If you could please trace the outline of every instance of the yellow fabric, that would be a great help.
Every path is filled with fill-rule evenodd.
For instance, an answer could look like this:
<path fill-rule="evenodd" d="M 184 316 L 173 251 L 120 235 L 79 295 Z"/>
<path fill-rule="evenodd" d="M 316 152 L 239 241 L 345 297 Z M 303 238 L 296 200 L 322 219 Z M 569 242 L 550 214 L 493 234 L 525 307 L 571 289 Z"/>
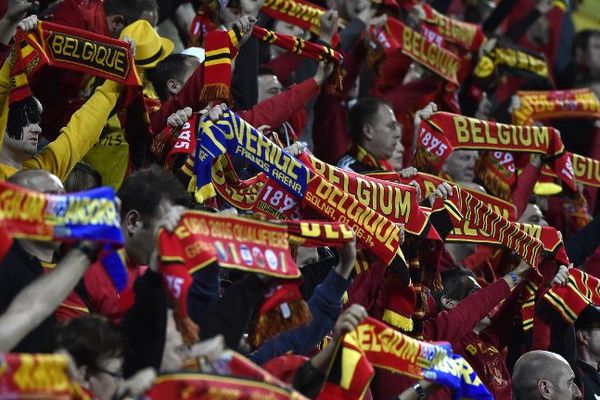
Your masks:
<path fill-rule="evenodd" d="M 7 126 L 8 108 L 9 81 L 10 73 L 10 67 L 8 57 L 0 70 L 0 148 L 2 147 L 4 135 Z"/>
<path fill-rule="evenodd" d="M 125 131 L 116 113 L 108 120 L 98 141 L 85 156 L 83 160 L 99 172 L 102 178 L 102 184 L 110 186 L 117 190 L 119 189 L 126 175 L 130 158 L 130 147 L 125 138 Z M 151 99 L 159 100 L 152 84 L 146 78 L 143 70 L 138 72 L 144 85 L 143 92 L 144 97 Z"/>
<path fill-rule="evenodd" d="M 103 185 L 112 186 L 116 191 L 121 186 L 126 174 L 129 162 L 129 145 L 126 140 L 124 134 L 124 130 L 116 113 L 107 122 L 97 143 L 88 151 L 83 160 L 95 169 L 101 176 Z"/>
<path fill-rule="evenodd" d="M 112 81 L 107 81 L 99 87 L 86 103 L 74 113 L 66 127 L 62 127 L 60 136 L 43 150 L 23 164 L 23 169 L 43 169 L 52 173 L 64 181 L 76 163 L 80 161 L 92 146 L 97 142 L 110 113 L 114 107 L 120 94 L 120 85 Z M 0 165 L 0 180 L 4 180 L 14 173 L 15 169 L 5 165 Z M 7 93 L 3 92 L 5 83 L 3 79 L 6 76 L 2 73 L 0 77 L 0 101 L 7 102 Z M 5 132 L 6 123 L 2 126 Z"/>
<path fill-rule="evenodd" d="M 584 29 L 600 29 L 600 1 L 596 0 L 584 0 L 578 7 L 576 11 L 572 14 L 572 18 L 575 25 L 576 31 L 580 31 Z"/>

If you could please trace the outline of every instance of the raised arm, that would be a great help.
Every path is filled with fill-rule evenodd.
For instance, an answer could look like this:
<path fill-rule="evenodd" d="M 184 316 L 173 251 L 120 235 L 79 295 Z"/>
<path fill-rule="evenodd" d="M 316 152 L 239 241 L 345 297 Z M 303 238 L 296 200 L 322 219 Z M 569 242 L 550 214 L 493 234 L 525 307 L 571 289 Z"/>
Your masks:
<path fill-rule="evenodd" d="M 98 140 L 107 121 L 119 97 L 122 86 L 112 81 L 107 81 L 97 89 L 92 96 L 71 118 L 67 126 L 61 129 L 61 134 L 40 153 L 23 164 L 24 168 L 47 170 L 57 176 L 64 181 L 72 169 Z"/>
<path fill-rule="evenodd" d="M 0 352 L 8 352 L 16 345 L 32 330 L 51 314 L 72 291 L 91 263 L 89 254 L 97 252 L 97 245 L 91 242 L 83 242 L 67 254 L 54 270 L 40 277 L 20 292 L 11 303 L 5 313 L 0 316 Z"/>

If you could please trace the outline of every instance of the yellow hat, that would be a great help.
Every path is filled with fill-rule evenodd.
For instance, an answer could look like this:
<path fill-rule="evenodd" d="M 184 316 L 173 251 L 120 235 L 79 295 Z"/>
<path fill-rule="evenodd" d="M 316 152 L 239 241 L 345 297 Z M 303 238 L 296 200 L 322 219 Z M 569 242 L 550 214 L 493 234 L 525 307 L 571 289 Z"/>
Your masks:
<path fill-rule="evenodd" d="M 166 38 L 160 37 L 153 27 L 145 20 L 139 20 L 123 28 L 120 37 L 121 41 L 125 37 L 133 39 L 136 45 L 136 49 L 134 58 L 136 66 L 141 69 L 147 69 L 155 67 L 158 63 L 169 55 L 173 51 L 174 45 L 172 41 Z"/>

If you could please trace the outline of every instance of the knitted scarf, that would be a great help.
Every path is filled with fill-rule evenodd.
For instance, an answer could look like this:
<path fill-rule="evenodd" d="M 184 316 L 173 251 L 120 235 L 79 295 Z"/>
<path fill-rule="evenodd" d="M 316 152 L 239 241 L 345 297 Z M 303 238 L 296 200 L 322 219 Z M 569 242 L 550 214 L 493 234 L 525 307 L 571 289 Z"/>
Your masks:
<path fill-rule="evenodd" d="M 388 16 L 386 25 L 381 30 L 371 30 L 378 41 L 383 47 L 386 52 L 392 52 L 399 49 L 410 58 L 426 67 L 453 84 L 459 85 L 459 71 L 462 66 L 462 62 L 460 58 L 451 52 L 435 44 L 428 41 L 419 33 L 413 30 L 395 18 Z"/>
<path fill-rule="evenodd" d="M 253 379 L 221 375 L 217 375 L 194 373 L 178 373 L 159 376 L 154 382 L 153 386 L 143 395 L 150 400 L 173 399 L 180 399 L 199 400 L 209 398 L 266 399 L 281 400 L 304 399 L 304 397 L 290 389 Z"/>
<path fill-rule="evenodd" d="M 320 33 L 320 18 L 325 12 L 325 10 L 312 3 L 302 1 L 288 0 L 265 0 L 261 12 L 274 19 L 286 22 L 310 31 L 317 35 Z"/>
<path fill-rule="evenodd" d="M 237 53 L 236 45 L 241 40 L 242 36 L 238 29 L 234 26 L 228 31 L 212 31 L 206 36 L 204 46 L 205 46 L 204 75 L 203 86 L 201 90 L 200 97 L 201 102 L 207 104 L 214 102 L 222 102 L 232 105 L 233 103 L 230 92 L 231 80 L 232 73 L 231 66 L 231 62 Z"/>
<path fill-rule="evenodd" d="M 440 384 L 448 386 L 453 390 L 455 399 L 466 397 L 474 399 L 492 399 L 491 395 L 466 361 L 460 356 L 453 353 L 448 343 L 434 344 L 419 341 L 403 334 L 368 316 L 355 330 L 345 335 L 337 344 L 336 355 L 329 366 L 326 384 L 316 399 L 351 399 L 362 398 L 373 375 L 373 366 L 382 368 L 418 379 L 426 378 Z"/>
<path fill-rule="evenodd" d="M 547 62 L 543 54 L 538 54 L 512 44 L 496 41 L 492 47 L 485 50 L 479 59 L 472 73 L 476 79 L 482 81 L 495 81 L 500 75 L 505 74 L 513 75 L 531 79 L 541 79 L 546 80 L 550 79 Z"/>
<path fill-rule="evenodd" d="M 507 201 L 511 200 L 513 186 L 517 178 L 516 168 L 514 155 L 510 152 L 506 151 L 489 151 L 479 155 L 475 165 L 475 174 L 477 178 L 487 190 L 497 197 Z"/>
<path fill-rule="evenodd" d="M 531 125 L 536 121 L 547 119 L 570 118 L 578 117 L 589 118 L 600 118 L 600 102 L 594 93 L 589 88 L 580 89 L 553 91 L 521 91 L 517 92 L 517 104 L 512 113 L 512 122 L 516 125 Z"/>
<path fill-rule="evenodd" d="M 10 58 L 11 71 L 10 86 L 11 91 L 10 102 L 21 100 L 31 94 L 27 86 L 29 76 L 45 65 L 82 72 L 96 77 L 113 80 L 127 86 L 141 86 L 141 81 L 136 72 L 132 55 L 128 43 L 101 35 L 74 28 L 47 22 L 39 22 L 36 30 L 29 32 L 17 31 L 15 42 Z"/>
<path fill-rule="evenodd" d="M 447 212 L 454 226 L 460 226 L 459 223 L 462 219 L 470 221 L 470 227 L 481 230 L 481 240 L 492 241 L 503 245 L 511 249 L 525 261 L 530 265 L 534 267 L 538 265 L 540 253 L 543 249 L 543 245 L 541 241 L 529 235 L 517 225 L 498 214 L 486 204 L 478 200 L 473 196 L 458 187 L 454 187 L 452 196 L 448 197 L 445 201 L 439 198 L 434 203 L 433 210 L 438 211 L 444 208 Z M 477 232 L 473 232 L 473 236 L 477 237 Z"/>
<path fill-rule="evenodd" d="M 176 303 L 175 314 L 178 327 L 186 343 L 193 343 L 197 338 L 198 329 L 188 317 L 187 300 L 189 291 L 193 281 L 192 274 L 199 270 L 215 263 L 222 267 L 236 269 L 286 280 L 298 280 L 300 273 L 290 253 L 288 227 L 245 218 L 231 217 L 197 211 L 188 211 L 182 217 L 178 225 L 173 232 L 162 230 L 158 237 L 158 247 L 161 273 L 172 298 Z M 292 240 L 305 246 L 318 246 L 344 243 L 352 240 L 352 232 L 342 225 L 311 221 L 290 225 L 289 229 L 293 235 Z M 301 300 L 296 283 L 282 283 L 263 305 L 259 314 L 263 315 L 285 300 L 293 301 Z M 271 337 L 263 332 L 260 337 Z M 274 329 L 278 324 L 271 324 Z M 284 295 L 292 293 L 289 298 Z"/>
<path fill-rule="evenodd" d="M 199 131 L 191 134 L 199 134 L 195 151 L 194 172 L 197 186 L 196 199 L 201 202 L 217 194 L 211 181 L 212 165 L 216 157 L 226 153 L 239 155 L 252 163 L 268 176 L 272 178 L 292 196 L 298 199 L 304 199 L 305 203 L 328 219 L 348 224 L 356 232 L 359 243 L 375 252 L 387 264 L 393 263 L 406 266 L 403 256 L 399 247 L 399 227 L 384 216 L 372 210 L 353 196 L 343 192 L 325 179 L 307 168 L 298 160 L 281 149 L 234 113 L 228 110 L 217 124 L 210 121 L 201 121 Z"/>
<path fill-rule="evenodd" d="M 341 53 L 327 46 L 310 42 L 300 38 L 288 35 L 277 33 L 255 25 L 252 32 L 253 36 L 265 42 L 276 46 L 298 55 L 311 59 L 328 63 L 332 63 L 336 66 L 333 75 L 335 79 L 332 86 L 341 90 L 341 74 L 340 67 L 343 57 Z"/>
<path fill-rule="evenodd" d="M 69 399 L 78 400 L 91 400 L 92 396 L 87 393 L 70 377 L 69 368 L 69 359 L 63 354 L 32 354 L 2 353 L 0 357 L 0 385 L 7 396 L 10 392 L 10 398 L 21 399 L 41 398 L 51 400 Z"/>
<path fill-rule="evenodd" d="M 5 181 L 0 183 L 0 222 L 5 233 L 16 238 L 39 240 L 50 240 L 74 242 L 84 240 L 93 240 L 116 246 L 122 245 L 124 241 L 120 227 L 120 221 L 116 197 L 113 189 L 109 187 L 103 187 L 73 194 L 58 195 L 33 192 Z"/>
<path fill-rule="evenodd" d="M 600 304 L 600 280 L 587 274 L 579 269 L 574 268 L 569 271 L 568 285 L 564 286 L 555 286 L 544 294 L 543 300 L 559 314 L 566 323 L 571 324 L 575 321 L 584 308 L 590 304 Z"/>
<path fill-rule="evenodd" d="M 419 134 L 415 164 L 429 169 L 440 170 L 445 161 L 454 149 L 497 150 L 540 154 L 547 159 L 552 169 L 570 189 L 576 190 L 572 169 L 571 160 L 564 151 L 564 146 L 557 130 L 551 127 L 523 126 L 509 125 L 476 119 L 444 112 L 433 113 L 429 120 L 423 120 L 419 126 Z"/>
<path fill-rule="evenodd" d="M 574 177 L 576 182 L 587 186 L 596 187 L 600 187 L 600 161 L 591 158 L 568 152 L 566 154 L 572 161 Z M 548 166 L 544 166 L 542 171 L 543 175 L 551 177 L 557 177 L 557 174 L 551 170 Z"/>
<path fill-rule="evenodd" d="M 377 179 L 373 177 L 343 170 L 328 164 L 305 152 L 298 157 L 304 164 L 346 193 L 353 195 L 361 202 L 394 222 L 404 224 L 405 230 L 413 235 L 420 236 L 427 233 L 425 230 L 427 226 L 427 216 L 419 207 L 416 191 L 413 187 L 383 180 Z"/>
<path fill-rule="evenodd" d="M 419 3 L 425 13 L 425 17 L 422 22 L 427 28 L 440 35 L 446 40 L 450 42 L 458 45 L 465 50 L 471 52 L 476 52 L 486 39 L 481 25 L 464 22 L 449 17 L 437 11 L 426 3 Z"/>

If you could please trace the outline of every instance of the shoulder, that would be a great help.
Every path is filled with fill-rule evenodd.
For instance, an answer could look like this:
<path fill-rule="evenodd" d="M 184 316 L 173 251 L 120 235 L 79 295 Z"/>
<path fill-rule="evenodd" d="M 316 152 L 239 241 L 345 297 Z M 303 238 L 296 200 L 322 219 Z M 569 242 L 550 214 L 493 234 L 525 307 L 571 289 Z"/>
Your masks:
<path fill-rule="evenodd" d="M 338 167 L 345 170 L 351 171 L 355 171 L 353 167 L 354 166 L 359 162 L 350 154 L 344 154 L 338 161 L 336 165 Z"/>

